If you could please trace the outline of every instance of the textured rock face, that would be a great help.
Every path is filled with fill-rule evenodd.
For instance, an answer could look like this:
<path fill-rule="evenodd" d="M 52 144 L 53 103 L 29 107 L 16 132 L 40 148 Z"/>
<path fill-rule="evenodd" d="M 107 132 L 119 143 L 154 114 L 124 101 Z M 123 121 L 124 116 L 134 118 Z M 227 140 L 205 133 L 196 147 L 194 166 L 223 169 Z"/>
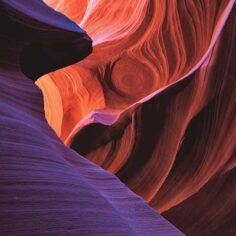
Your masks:
<path fill-rule="evenodd" d="M 82 59 L 91 52 L 91 41 L 85 32 L 75 24 L 40 1 L 16 0 L 1 0 L 0 5 L 0 109 L 0 228 L 1 235 L 101 235 L 184 235 L 159 215 L 139 197 L 133 193 L 113 175 L 93 164 L 63 144 L 48 124 L 44 115 L 43 97 L 41 91 L 30 79 L 35 80 L 38 76 Z M 52 89 L 52 98 L 56 98 L 59 94 Z"/>
<path fill-rule="evenodd" d="M 142 197 L 155 209 L 188 235 L 235 235 L 236 190 L 235 185 L 236 103 L 235 65 L 236 55 L 235 40 L 236 26 L 235 1 L 231 0 L 172 1 L 130 0 L 122 1 L 118 0 L 110 2 L 106 0 L 88 1 L 54 1 L 46 0 L 47 3 L 66 14 L 85 29 L 94 41 L 94 52 L 82 62 L 47 75 L 37 82 L 44 94 L 46 115 L 49 123 L 65 143 L 87 158 L 120 178 L 129 188 Z M 52 89 L 57 96 L 53 97 L 49 94 Z"/>

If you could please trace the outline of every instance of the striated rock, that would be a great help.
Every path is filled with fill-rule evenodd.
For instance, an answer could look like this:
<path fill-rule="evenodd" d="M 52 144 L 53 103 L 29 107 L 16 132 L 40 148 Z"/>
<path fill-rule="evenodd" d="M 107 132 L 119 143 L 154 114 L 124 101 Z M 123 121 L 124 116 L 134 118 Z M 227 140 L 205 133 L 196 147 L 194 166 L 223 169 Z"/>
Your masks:
<path fill-rule="evenodd" d="M 131 1 L 113 1 L 112 5 L 107 0 L 91 1 L 83 11 L 78 11 L 78 23 L 84 27 L 94 41 L 94 53 L 81 63 L 47 75 L 51 80 L 43 78 L 38 82 L 45 95 L 49 93 L 47 84 L 53 84 L 57 89 L 60 99 L 60 116 L 55 118 L 54 111 L 50 107 L 59 100 L 45 96 L 46 113 L 50 124 L 66 144 L 88 159 L 119 177 L 129 188 L 142 197 L 155 209 L 188 235 L 236 235 L 236 229 L 234 225 L 236 200 L 235 184 L 236 106 L 235 62 L 236 58 L 235 37 L 235 1 L 228 0 L 220 1 L 192 1 Z M 72 11 L 74 3 L 58 1 L 61 5 L 57 9 L 76 19 Z"/>
<path fill-rule="evenodd" d="M 50 127 L 45 119 L 44 112 L 43 96 L 39 89 L 29 78 L 33 80 L 44 73 L 55 70 L 84 58 L 91 52 L 91 41 L 85 32 L 75 24 L 40 1 L 14 0 L 1 0 L 0 5 L 0 21 L 1 27 L 0 40 L 1 44 L 0 51 L 0 123 L 1 127 L 0 134 L 0 229 L 1 235 L 87 235 L 183 235 L 180 231 L 159 215 L 139 197 L 133 193 L 113 175 L 100 168 L 65 146 Z M 56 94 L 54 98 L 59 96 L 52 84 L 52 92 Z"/>

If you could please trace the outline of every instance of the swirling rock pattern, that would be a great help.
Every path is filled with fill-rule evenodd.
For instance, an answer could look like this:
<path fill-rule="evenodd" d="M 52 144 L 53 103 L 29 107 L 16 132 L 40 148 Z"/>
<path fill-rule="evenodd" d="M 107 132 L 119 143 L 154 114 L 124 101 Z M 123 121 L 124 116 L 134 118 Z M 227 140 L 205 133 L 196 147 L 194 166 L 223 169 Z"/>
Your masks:
<path fill-rule="evenodd" d="M 70 64 L 87 56 L 92 50 L 90 39 L 85 32 L 74 23 L 39 0 L 30 1 L 26 0 L 1 0 L 0 5 L 0 44 L 0 123 L 1 127 L 0 134 L 0 235 L 87 235 L 184 235 L 158 214 L 139 197 L 132 192 L 113 175 L 95 165 L 64 145 L 48 124 L 44 115 L 44 107 L 42 94 L 38 87 L 31 81 L 43 74 Z M 60 93 L 50 79 L 48 84 L 54 95 L 48 98 L 59 99 Z"/>
<path fill-rule="evenodd" d="M 122 1 L 116 0 L 111 2 L 105 0 L 81 1 L 80 5 L 71 1 L 46 1 L 49 5 L 59 4 L 57 10 L 62 11 L 85 28 L 94 41 L 94 52 L 82 62 L 47 75 L 47 79 L 43 78 L 38 83 L 45 95 L 45 104 L 48 121 L 65 143 L 90 160 L 116 175 L 131 189 L 146 200 L 154 208 L 188 235 L 236 235 L 236 229 L 234 225 L 236 206 L 235 177 L 236 111 L 235 63 L 236 55 L 235 41 L 236 25 L 234 0 L 171 1 L 131 0 Z M 50 92 L 51 87 L 56 90 L 59 98 L 47 96 Z M 57 105 L 60 114 L 56 117 L 54 109 Z M 75 12 L 76 5 L 80 9 Z"/>

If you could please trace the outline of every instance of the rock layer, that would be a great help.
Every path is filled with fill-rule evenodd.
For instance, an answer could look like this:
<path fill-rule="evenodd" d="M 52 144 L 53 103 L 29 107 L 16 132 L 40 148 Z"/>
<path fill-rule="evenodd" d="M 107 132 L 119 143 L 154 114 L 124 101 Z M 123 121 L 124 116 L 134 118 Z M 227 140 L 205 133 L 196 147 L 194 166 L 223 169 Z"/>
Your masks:
<path fill-rule="evenodd" d="M 0 37 L 1 44 L 0 49 L 0 123 L 1 127 L 0 136 L 0 229 L 1 235 L 113 235 L 183 235 L 180 231 L 159 215 L 139 197 L 133 193 L 113 175 L 95 165 L 64 145 L 48 124 L 44 115 L 43 97 L 41 91 L 30 79 L 34 80 L 39 76 L 45 73 L 62 67 L 84 58 L 91 52 L 91 41 L 85 32 L 70 20 L 50 8 L 41 1 L 13 0 L 1 0 L 0 5 L 0 22 L 1 26 Z M 55 97 L 60 95 L 55 93 Z"/>
<path fill-rule="evenodd" d="M 77 15 L 71 12 L 76 4 L 58 1 L 62 5 L 58 9 L 74 19 L 90 34 L 94 42 L 94 53 L 81 63 L 50 74 L 51 81 L 42 78 L 39 84 L 45 94 L 48 94 L 47 83 L 51 83 L 56 88 L 61 99 L 58 108 L 60 116 L 56 118 L 50 104 L 57 104 L 56 100 L 45 95 L 46 112 L 49 122 L 64 142 L 93 162 L 116 175 L 133 191 L 144 198 L 154 208 L 188 235 L 236 235 L 235 220 L 235 144 L 236 129 L 235 68 L 236 51 L 235 44 L 235 2 L 230 0 L 172 1 L 152 1 L 145 0 L 133 1 L 113 1 L 112 5 L 107 0 L 85 1 L 86 7 L 81 8 Z"/>

